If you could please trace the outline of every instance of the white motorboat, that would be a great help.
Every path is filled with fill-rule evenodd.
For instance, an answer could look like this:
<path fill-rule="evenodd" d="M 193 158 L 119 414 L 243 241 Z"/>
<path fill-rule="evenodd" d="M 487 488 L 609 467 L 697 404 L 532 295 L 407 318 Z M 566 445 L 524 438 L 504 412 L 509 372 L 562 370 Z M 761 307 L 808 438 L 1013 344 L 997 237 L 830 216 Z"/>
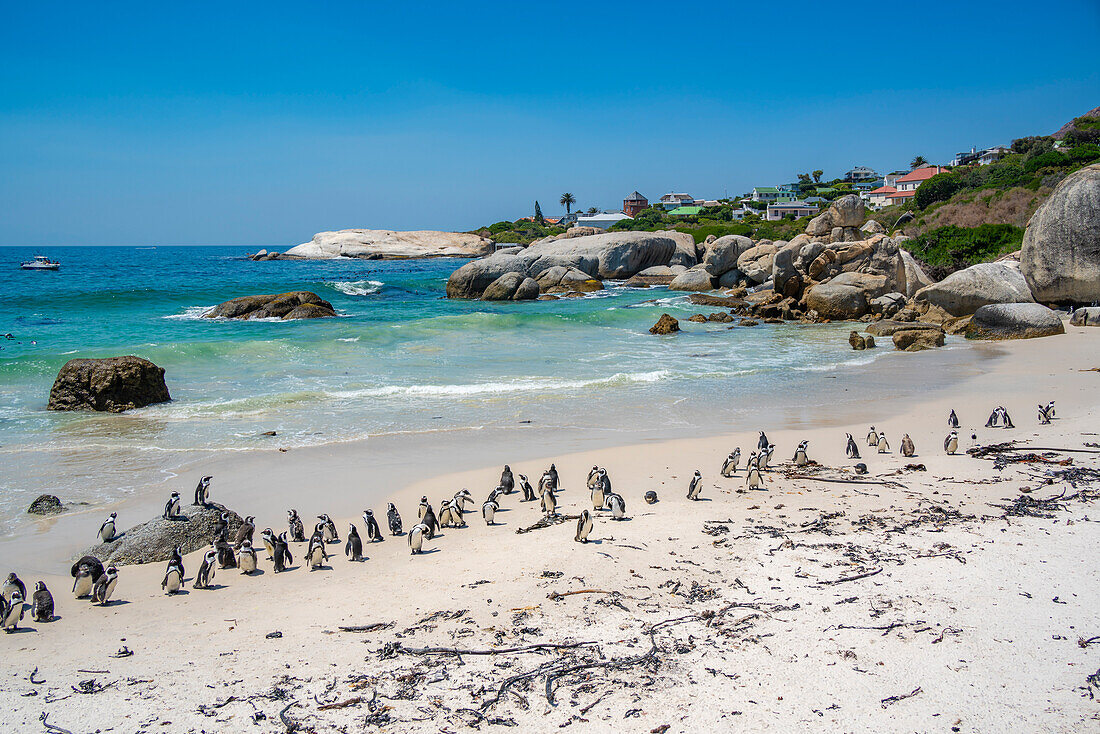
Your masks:
<path fill-rule="evenodd" d="M 56 261 L 51 261 L 48 257 L 41 255 L 36 255 L 32 261 L 26 262 L 22 262 L 20 268 L 27 270 L 46 270 L 57 271 L 60 267 L 60 263 Z"/>

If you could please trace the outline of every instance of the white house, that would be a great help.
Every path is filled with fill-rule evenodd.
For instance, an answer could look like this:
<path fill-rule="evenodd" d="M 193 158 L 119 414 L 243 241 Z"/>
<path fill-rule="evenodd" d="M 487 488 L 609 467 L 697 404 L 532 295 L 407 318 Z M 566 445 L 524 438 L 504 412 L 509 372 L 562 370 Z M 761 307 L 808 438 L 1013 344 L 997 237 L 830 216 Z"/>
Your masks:
<path fill-rule="evenodd" d="M 691 195 L 684 193 L 670 193 L 660 197 L 657 206 L 667 210 L 674 209 L 683 206 L 694 206 L 695 200 Z"/>
<path fill-rule="evenodd" d="M 623 220 L 631 220 L 633 218 L 620 211 L 615 212 L 604 212 L 593 215 L 582 215 L 577 217 L 576 222 L 576 226 L 587 227 L 596 227 L 602 229 L 607 229 L 617 222 Z"/>
<path fill-rule="evenodd" d="M 793 214 L 797 218 L 809 216 L 816 216 L 819 210 L 818 206 L 801 201 L 794 201 L 768 204 L 766 212 L 766 219 L 769 221 L 775 221 L 780 220 L 789 214 Z"/>

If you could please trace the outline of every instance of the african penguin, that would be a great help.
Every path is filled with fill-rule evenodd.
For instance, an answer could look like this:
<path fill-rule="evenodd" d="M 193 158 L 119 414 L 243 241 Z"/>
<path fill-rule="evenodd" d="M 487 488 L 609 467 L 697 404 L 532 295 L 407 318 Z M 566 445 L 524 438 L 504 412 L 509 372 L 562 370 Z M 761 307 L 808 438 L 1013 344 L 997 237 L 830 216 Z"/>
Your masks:
<path fill-rule="evenodd" d="M 91 593 L 94 584 L 103 573 L 104 569 L 102 562 L 93 556 L 84 556 L 71 567 L 71 574 L 74 579 L 73 593 L 76 598 L 81 598 L 87 596 Z"/>
<path fill-rule="evenodd" d="M 168 562 L 166 569 L 165 575 L 162 581 L 162 589 L 168 594 L 173 594 L 178 593 L 183 586 L 184 580 L 184 571 L 182 565 L 177 562 L 173 559 Z"/>
<path fill-rule="evenodd" d="M 420 503 L 418 507 L 418 519 L 422 520 L 426 512 L 430 509 L 430 505 L 426 496 L 426 495 L 421 497 Z"/>
<path fill-rule="evenodd" d="M 604 483 L 597 476 L 591 488 L 591 498 L 594 510 L 599 510 L 604 509 L 607 491 Z"/>
<path fill-rule="evenodd" d="M 760 430 L 759 434 L 758 445 L 757 447 L 758 451 L 762 451 L 766 449 L 769 445 L 769 441 L 764 432 Z"/>
<path fill-rule="evenodd" d="M 397 536 L 402 534 L 402 523 L 401 518 L 395 505 L 392 502 L 387 504 L 387 514 L 388 524 L 392 535 Z"/>
<path fill-rule="evenodd" d="M 555 464 L 552 463 L 547 472 L 550 476 L 552 484 L 552 490 L 557 491 L 559 487 L 559 476 Z"/>
<path fill-rule="evenodd" d="M 730 477 L 736 473 L 738 464 L 739 464 L 741 452 L 739 446 L 725 458 L 720 474 L 724 477 Z"/>
<path fill-rule="evenodd" d="M 339 538 L 335 524 L 327 514 L 318 515 L 318 519 L 321 520 L 320 526 L 321 526 L 324 542 L 329 543 L 339 542 Z"/>
<path fill-rule="evenodd" d="M 747 487 L 754 490 L 760 488 L 761 484 L 761 475 L 758 463 L 754 462 L 748 466 L 747 479 Z"/>
<path fill-rule="evenodd" d="M 382 542 L 384 539 L 377 521 L 371 509 L 366 509 L 363 513 L 366 537 L 368 542 Z"/>
<path fill-rule="evenodd" d="M 617 520 L 622 520 L 625 515 L 625 501 L 622 496 L 616 493 L 609 493 L 606 498 L 606 506 L 611 512 L 612 519 Z"/>
<path fill-rule="evenodd" d="M 959 426 L 959 421 L 957 417 L 956 413 L 953 408 L 949 413 L 948 420 L 948 424 L 950 428 L 957 429 Z"/>
<path fill-rule="evenodd" d="M 557 502 L 555 494 L 553 490 L 548 490 L 543 494 L 542 501 L 542 508 L 546 516 L 553 516 L 556 512 Z"/>
<path fill-rule="evenodd" d="M 495 499 L 490 498 L 482 505 L 482 515 L 487 525 L 493 525 L 496 511 L 500 508 Z"/>
<path fill-rule="evenodd" d="M 255 516 L 247 516 L 242 524 L 238 529 L 234 537 L 233 544 L 235 548 L 239 549 L 243 544 L 247 540 L 251 546 L 255 529 Z"/>
<path fill-rule="evenodd" d="M 859 459 L 860 457 L 858 446 L 851 433 L 847 433 L 846 456 L 852 459 Z"/>
<path fill-rule="evenodd" d="M 890 449 L 884 432 L 880 432 L 877 445 L 878 449 L 878 453 L 883 454 L 889 453 Z"/>
<path fill-rule="evenodd" d="M 955 454 L 958 449 L 958 432 L 953 429 L 944 441 L 944 450 L 950 455 Z"/>
<path fill-rule="evenodd" d="M 523 494 L 522 501 L 533 501 L 535 498 L 535 492 L 527 477 L 522 474 L 518 474 L 520 482 L 519 486 Z"/>
<path fill-rule="evenodd" d="M 199 481 L 194 494 L 194 505 L 205 507 L 207 504 L 207 499 L 212 476 L 203 476 Z"/>
<path fill-rule="evenodd" d="M 702 487 L 701 483 L 702 479 L 700 470 L 695 470 L 692 478 L 691 478 L 687 492 L 687 498 L 690 500 L 697 500 L 701 493 Z"/>
<path fill-rule="evenodd" d="M 350 524 L 345 547 L 345 555 L 355 562 L 363 561 L 362 548 L 362 543 L 355 524 Z"/>
<path fill-rule="evenodd" d="M 656 492 L 652 490 L 645 492 L 644 499 L 647 504 L 654 504 L 658 502 L 658 496 Z"/>
<path fill-rule="evenodd" d="M 17 629 L 19 622 L 24 618 L 24 597 L 17 591 L 12 594 L 11 599 L 0 606 L 2 610 L 2 620 L 0 623 L 5 631 L 9 633 Z"/>
<path fill-rule="evenodd" d="M 408 534 L 408 541 L 411 552 L 413 555 L 421 553 L 425 536 L 429 531 L 428 527 L 422 523 L 418 523 L 411 528 Z"/>
<path fill-rule="evenodd" d="M 95 584 L 92 597 L 93 603 L 97 603 L 103 606 L 107 605 L 117 586 L 118 574 L 117 568 L 112 565 L 107 567 L 104 573 Z"/>
<path fill-rule="evenodd" d="M 293 563 L 293 558 L 287 540 L 285 531 L 274 539 L 274 553 L 273 557 L 274 565 L 274 572 L 279 573 L 287 570 L 288 566 Z"/>
<path fill-rule="evenodd" d="M 21 597 L 26 598 L 26 587 L 23 581 L 18 577 L 16 573 L 12 572 L 7 577 L 2 588 L 2 595 L 5 600 L 9 600 L 16 591 L 22 596 Z"/>
<path fill-rule="evenodd" d="M 32 620 L 36 622 L 51 622 L 54 617 L 54 600 L 45 583 L 38 580 L 32 599 Z"/>
<path fill-rule="evenodd" d="M 217 562 L 217 550 L 211 549 L 205 553 L 197 573 L 193 581 L 193 588 L 199 589 L 208 588 L 210 581 L 214 579 Z"/>
<path fill-rule="evenodd" d="M 867 436 L 867 446 L 877 446 L 878 442 L 878 434 L 874 426 L 872 425 Z"/>
<path fill-rule="evenodd" d="M 274 558 L 275 548 L 275 534 L 271 528 L 265 528 L 261 534 L 261 538 L 270 561 Z"/>
<path fill-rule="evenodd" d="M 246 539 L 239 546 L 237 563 L 242 573 L 247 575 L 253 573 L 257 568 L 257 560 L 256 553 L 250 540 Z"/>
<path fill-rule="evenodd" d="M 443 500 L 440 505 L 440 509 L 438 518 L 440 527 L 458 527 L 458 521 L 451 500 Z"/>
<path fill-rule="evenodd" d="M 913 457 L 915 453 L 915 447 L 914 443 L 908 434 L 904 434 L 900 446 L 900 453 L 906 457 Z"/>
<path fill-rule="evenodd" d="M 310 571 L 320 568 L 328 558 L 323 537 L 315 535 L 311 538 L 306 554 L 306 560 L 309 566 Z"/>
<path fill-rule="evenodd" d="M 439 525 L 436 515 L 430 504 L 429 503 L 421 519 L 421 524 L 425 525 L 428 529 L 426 534 L 428 539 L 432 539 L 438 533 Z"/>
<path fill-rule="evenodd" d="M 177 518 L 180 513 L 180 498 L 178 492 L 173 491 L 171 494 L 169 499 L 164 508 L 163 515 L 163 519 L 169 520 Z"/>
<path fill-rule="evenodd" d="M 591 513 L 587 509 L 583 509 L 580 514 L 577 525 L 577 530 L 575 536 L 575 542 L 586 543 L 589 535 L 593 527 L 593 521 Z"/>
<path fill-rule="evenodd" d="M 115 524 L 117 513 L 113 511 L 102 524 L 98 533 L 98 537 L 101 542 L 107 543 L 113 541 L 116 535 L 116 529 Z"/>
<path fill-rule="evenodd" d="M 294 542 L 305 542 L 304 528 L 304 524 L 295 508 L 288 511 L 288 527 L 290 540 Z"/>
<path fill-rule="evenodd" d="M 594 465 L 590 471 L 586 480 L 587 484 L 590 489 L 594 487 L 599 471 L 599 467 Z"/>
<path fill-rule="evenodd" d="M 514 478 L 511 470 L 509 466 L 505 465 L 503 469 L 500 481 L 500 485 L 502 488 L 504 494 L 511 494 L 514 489 Z"/>
<path fill-rule="evenodd" d="M 236 556 L 232 545 L 221 536 L 214 544 L 217 553 L 219 565 L 221 569 L 236 568 L 237 566 Z"/>
<path fill-rule="evenodd" d="M 801 467 L 806 466 L 809 462 L 807 454 L 808 440 L 802 440 L 796 449 L 793 459 L 794 465 Z"/>

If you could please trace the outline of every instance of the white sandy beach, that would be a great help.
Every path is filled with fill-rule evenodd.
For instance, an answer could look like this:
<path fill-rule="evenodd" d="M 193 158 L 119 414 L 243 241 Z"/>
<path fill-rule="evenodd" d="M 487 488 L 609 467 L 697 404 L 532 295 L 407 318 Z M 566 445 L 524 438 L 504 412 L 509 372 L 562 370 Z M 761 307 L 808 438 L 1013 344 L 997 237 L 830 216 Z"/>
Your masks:
<path fill-rule="evenodd" d="M 765 491 L 745 491 L 744 471 L 726 480 L 717 471 L 734 445 L 749 455 L 756 432 L 644 444 L 516 461 L 502 444 L 492 465 L 451 475 L 416 477 L 391 496 L 410 528 L 422 493 L 435 504 L 467 486 L 481 504 L 507 463 L 534 482 L 553 461 L 562 475 L 559 512 L 572 515 L 591 504 L 584 482 L 590 466 L 604 466 L 627 504 L 627 520 L 615 523 L 600 512 L 589 544 L 574 543 L 575 521 L 517 535 L 542 517 L 538 506 L 507 495 L 493 528 L 472 511 L 466 528 L 444 530 L 414 557 L 402 537 L 369 546 L 363 564 L 349 563 L 334 543 L 329 568 L 309 573 L 301 563 L 304 545 L 294 543 L 295 569 L 276 576 L 265 558 L 256 576 L 218 570 L 215 588 L 168 597 L 159 589 L 164 564 L 121 568 L 117 600 L 105 609 L 71 597 L 67 566 L 51 577 L 20 572 L 27 586 L 44 579 L 57 600 L 57 620 L 3 636 L 6 663 L 0 694 L 9 731 L 47 731 L 40 719 L 68 731 L 288 731 L 421 731 L 578 729 L 588 731 L 1085 731 L 1100 727 L 1100 702 L 1092 699 L 1085 679 L 1100 666 L 1100 612 L 1100 572 L 1094 560 L 1100 533 L 1094 520 L 1097 485 L 1042 484 L 1036 473 L 1068 468 L 1054 464 L 1011 464 L 1002 471 L 964 449 L 1012 440 L 1031 446 L 1096 451 L 1100 422 L 1100 351 L 1088 330 L 1070 327 L 1066 336 L 997 344 L 987 373 L 959 380 L 945 373 L 943 391 L 899 405 L 888 396 L 849 390 L 836 396 L 843 407 L 811 428 L 794 428 L 762 404 L 759 419 L 783 463 L 765 474 Z M 234 500 L 234 482 L 249 482 L 249 492 L 314 477 L 298 506 L 306 520 L 325 510 L 325 493 L 352 493 L 372 467 L 356 464 L 356 445 L 327 452 L 293 452 L 220 473 L 215 499 L 281 532 L 287 508 L 274 502 L 244 507 Z M 820 482 L 787 465 L 798 441 L 807 439 L 824 478 L 855 478 L 844 455 L 844 432 L 856 435 L 872 484 Z M 1086 491 L 1045 518 L 1005 516 L 1005 509 L 1025 488 L 1038 498 Z M 952 407 L 962 422 L 959 456 L 947 456 L 941 447 Z M 457 655 L 419 650 L 438 647 L 477 651 L 592 642 L 573 648 Z M 992 408 L 1003 403 L 1013 415 L 1015 430 L 982 428 Z M 863 440 L 871 423 L 887 434 L 893 451 L 878 455 Z M 1100 454 L 1065 452 L 1050 456 L 1078 467 L 1100 467 Z M 1059 420 L 1039 427 L 1034 405 L 1056 399 Z M 704 474 L 703 502 L 684 498 L 693 470 Z M 903 433 L 913 436 L 918 456 L 908 460 L 896 453 Z M 829 390 L 832 382 L 810 373 L 806 390 Z M 377 625 L 367 632 L 344 632 L 339 627 Z M 659 492 L 657 505 L 641 501 L 647 490 Z M 503 681 L 521 676 L 493 703 Z M 190 577 L 202 553 L 186 557 Z M 356 516 L 336 520 L 342 538 L 348 525 Z M 934 353 L 911 355 L 935 367 Z M 195 481 L 180 477 L 185 495 Z M 112 658 L 125 645 L 134 655 Z"/>

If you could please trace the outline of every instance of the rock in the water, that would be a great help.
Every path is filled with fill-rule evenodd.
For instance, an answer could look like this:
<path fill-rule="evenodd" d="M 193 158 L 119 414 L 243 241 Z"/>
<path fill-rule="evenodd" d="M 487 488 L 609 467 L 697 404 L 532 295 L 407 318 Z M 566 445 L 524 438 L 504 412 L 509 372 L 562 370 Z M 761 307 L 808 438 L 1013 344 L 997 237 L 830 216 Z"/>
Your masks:
<path fill-rule="evenodd" d="M 1036 301 L 1049 303 L 1092 303 L 1100 300 L 1100 162 L 1075 172 L 1064 179 L 1033 215 L 1026 229 L 1020 254 L 1021 271 Z"/>
<path fill-rule="evenodd" d="M 707 317 L 702 314 L 695 314 L 686 319 L 690 322 L 699 323 L 707 323 Z"/>
<path fill-rule="evenodd" d="M 873 336 L 867 333 L 864 338 L 865 345 L 867 349 L 871 349 L 876 348 L 876 344 L 875 340 Z"/>
<path fill-rule="evenodd" d="M 306 318 L 335 317 L 336 313 L 331 303 L 320 298 L 317 294 L 307 291 L 296 291 L 287 293 L 238 297 L 222 303 L 202 315 L 206 318 L 253 319 L 269 318 L 286 320 Z"/>
<path fill-rule="evenodd" d="M 856 331 L 851 331 L 848 340 L 851 347 L 855 350 L 864 350 L 867 348 L 866 343 L 866 337 L 860 334 Z"/>
<path fill-rule="evenodd" d="M 723 312 L 713 312 L 707 316 L 707 322 L 728 323 L 733 321 L 733 317 L 729 313 Z"/>
<path fill-rule="evenodd" d="M 53 495 L 47 494 L 43 494 L 34 500 L 28 509 L 27 513 L 37 515 L 50 515 L 59 514 L 65 510 L 59 498 Z"/>
<path fill-rule="evenodd" d="M 556 266 L 540 273 L 535 279 L 541 292 L 545 293 L 590 292 L 601 290 L 605 287 L 602 282 L 575 268 L 560 266 Z"/>
<path fill-rule="evenodd" d="M 683 291 L 694 291 L 698 292 L 714 290 L 716 286 L 716 279 L 707 271 L 703 265 L 696 265 L 675 277 L 668 286 L 670 290 Z"/>
<path fill-rule="evenodd" d="M 1058 313 L 1038 303 L 1012 303 L 1010 304 L 993 304 L 980 307 L 973 315 L 964 332 L 967 339 L 1018 339 L 1042 337 L 1066 333 Z"/>
<path fill-rule="evenodd" d="M 654 326 L 649 329 L 650 333 L 658 335 L 667 335 L 680 330 L 677 319 L 666 313 L 659 318 Z"/>
<path fill-rule="evenodd" d="M 883 276 L 854 272 L 848 272 L 839 275 L 824 283 L 819 283 L 806 291 L 806 304 L 808 308 L 816 311 L 824 318 L 843 320 L 856 319 L 870 312 L 870 300 L 883 294 L 887 287 L 887 279 Z"/>
<path fill-rule="evenodd" d="M 1085 307 L 1076 309 L 1073 313 L 1070 320 L 1071 325 L 1076 326 L 1100 326 L 1100 307 Z"/>
<path fill-rule="evenodd" d="M 182 503 L 180 519 L 168 520 L 158 517 L 147 522 L 128 529 L 109 543 L 98 544 L 86 550 L 82 555 L 91 555 L 102 560 L 107 565 L 140 564 L 167 560 L 176 546 L 182 546 L 182 552 L 186 554 L 212 544 L 214 537 L 214 531 L 222 512 L 228 513 L 228 524 L 230 538 L 242 524 L 242 518 L 236 513 L 219 504 L 209 503 L 205 508 Z"/>
<path fill-rule="evenodd" d="M 749 280 L 759 285 L 771 279 L 774 257 L 778 250 L 775 243 L 762 239 L 758 244 L 742 253 L 737 259 L 737 268 L 742 271 Z"/>
<path fill-rule="evenodd" d="M 833 227 L 858 227 L 863 224 L 865 213 L 865 204 L 857 194 L 848 194 L 834 201 L 827 210 L 832 223 Z"/>
<path fill-rule="evenodd" d="M 1020 270 L 1007 262 L 981 263 L 953 273 L 943 280 L 923 288 L 916 292 L 913 297 L 915 301 L 928 303 L 939 307 L 953 316 L 963 316 L 975 313 L 981 306 L 999 303 L 1022 303 L 1033 302 L 1032 294 Z"/>
<path fill-rule="evenodd" d="M 540 292 L 539 283 L 532 278 L 525 276 L 521 273 L 511 272 L 503 275 L 487 287 L 482 296 L 482 300 L 491 301 L 524 300 L 532 300 L 537 298 Z"/>
<path fill-rule="evenodd" d="M 62 367 L 51 390 L 47 406 L 47 410 L 87 410 L 119 412 L 172 400 L 164 379 L 165 370 L 149 361 L 134 355 L 101 359 L 72 359 Z"/>
<path fill-rule="evenodd" d="M 715 277 L 719 277 L 732 270 L 737 268 L 738 260 L 741 255 L 753 247 L 753 241 L 747 237 L 736 235 L 727 235 L 717 239 L 707 246 L 706 253 L 703 260 L 703 264 L 708 273 Z"/>
<path fill-rule="evenodd" d="M 694 293 L 689 296 L 690 302 L 697 305 L 731 308 L 741 307 L 746 305 L 746 301 L 740 298 L 729 296 L 722 296 L 700 293 Z"/>
<path fill-rule="evenodd" d="M 945 346 L 945 334 L 943 330 L 937 329 L 906 329 L 895 331 L 892 338 L 896 349 L 911 352 Z"/>
<path fill-rule="evenodd" d="M 866 328 L 867 333 L 879 336 L 891 336 L 898 331 L 903 330 L 925 329 L 935 331 L 942 330 L 940 326 L 931 323 L 909 322 L 893 321 L 883 320 L 870 323 Z"/>
<path fill-rule="evenodd" d="M 492 252 L 492 242 L 475 234 L 432 231 L 405 231 L 351 229 L 316 233 L 310 242 L 301 244 L 287 251 L 286 256 L 310 259 L 354 258 L 377 259 L 400 259 L 446 257 L 478 257 Z"/>

